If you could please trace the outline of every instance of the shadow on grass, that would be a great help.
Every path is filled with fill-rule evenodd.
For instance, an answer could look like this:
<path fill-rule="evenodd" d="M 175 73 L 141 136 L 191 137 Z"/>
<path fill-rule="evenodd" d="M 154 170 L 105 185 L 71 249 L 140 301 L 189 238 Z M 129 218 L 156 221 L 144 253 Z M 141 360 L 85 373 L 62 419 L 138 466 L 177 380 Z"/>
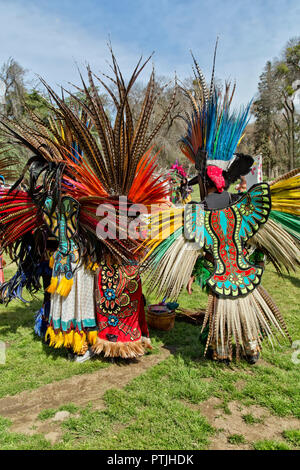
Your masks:
<path fill-rule="evenodd" d="M 5 341 L 5 336 L 8 334 L 17 334 L 17 330 L 20 328 L 28 328 L 31 332 L 33 342 L 42 342 L 44 351 L 47 356 L 51 355 L 55 361 L 59 357 L 67 357 L 67 352 L 64 348 L 60 349 L 55 349 L 51 347 L 44 341 L 34 333 L 35 314 L 40 308 L 42 304 L 42 300 L 38 298 L 35 298 L 27 303 L 22 303 L 18 301 L 14 301 L 6 306 L 2 304 L 1 307 L 0 324 L 1 336 Z"/>
<path fill-rule="evenodd" d="M 200 341 L 201 325 L 193 324 L 189 322 L 181 320 L 176 320 L 173 330 L 167 331 L 163 331 L 150 328 L 150 337 L 152 341 L 162 344 L 162 348 L 169 350 L 173 356 L 181 358 L 187 366 L 194 366 L 204 368 L 211 368 L 211 367 L 228 370 L 234 370 L 237 366 L 242 369 L 250 367 L 248 363 L 243 357 L 238 360 L 234 357 L 232 361 L 228 363 L 213 360 L 204 355 L 205 346 Z"/>
<path fill-rule="evenodd" d="M 0 325 L 2 335 L 6 331 L 13 333 L 15 333 L 19 327 L 34 327 L 34 317 L 35 313 L 41 306 L 41 300 L 35 297 L 33 300 L 27 303 L 22 303 L 18 301 L 14 301 L 6 306 L 3 304 L 1 304 Z"/>
<path fill-rule="evenodd" d="M 162 343 L 164 348 L 169 350 L 175 357 L 180 355 L 185 362 L 204 360 L 205 362 L 206 360 L 203 356 L 204 348 L 199 339 L 201 329 L 201 325 L 194 325 L 190 323 L 176 320 L 173 329 L 169 331 L 164 331 L 150 328 L 150 337 L 154 343 Z"/>
<path fill-rule="evenodd" d="M 206 366 L 213 362 L 203 356 L 204 348 L 199 339 L 201 329 L 201 325 L 196 325 L 180 320 L 176 320 L 173 330 L 167 331 L 163 331 L 150 328 L 150 337 L 154 344 L 160 344 L 166 349 L 170 351 L 173 356 L 180 356 L 187 365 L 192 362 Z M 69 351 L 65 348 L 56 348 L 50 347 L 48 343 L 43 340 L 34 333 L 34 320 L 35 312 L 39 310 L 42 300 L 38 298 L 34 298 L 30 303 L 25 304 L 15 301 L 7 306 L 1 306 L 0 324 L 1 336 L 5 341 L 5 336 L 11 333 L 16 334 L 19 328 L 27 328 L 31 331 L 33 342 L 42 342 L 44 352 L 47 357 L 51 356 L 55 360 L 59 358 L 63 358 L 67 359 Z M 135 362 L 140 359 L 106 358 L 102 356 L 95 356 L 90 360 L 104 362 L 110 364 L 112 363 L 121 367 Z M 153 352 L 155 355 L 155 347 Z"/>
<path fill-rule="evenodd" d="M 300 286 L 300 278 L 299 278 L 286 274 L 283 273 L 281 276 L 282 278 L 291 282 L 295 287 L 299 288 Z"/>
<path fill-rule="evenodd" d="M 49 346 L 48 342 L 36 335 L 33 330 L 33 335 L 34 341 L 41 342 L 42 342 L 43 351 L 47 357 L 51 356 L 54 361 L 60 358 L 63 358 L 67 359 L 68 357 L 68 350 L 65 348 L 54 348 Z"/>

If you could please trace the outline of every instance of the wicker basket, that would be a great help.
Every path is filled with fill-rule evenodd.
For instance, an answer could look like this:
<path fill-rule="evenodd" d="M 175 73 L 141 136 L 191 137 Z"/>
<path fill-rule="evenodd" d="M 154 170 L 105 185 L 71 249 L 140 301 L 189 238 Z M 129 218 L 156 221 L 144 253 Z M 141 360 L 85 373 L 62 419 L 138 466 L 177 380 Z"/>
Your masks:
<path fill-rule="evenodd" d="M 158 314 L 153 312 L 149 309 L 148 308 L 147 315 L 147 322 L 149 326 L 155 329 L 166 331 L 167 331 L 171 330 L 174 326 L 175 319 L 175 315 L 176 315 L 174 311 L 170 311 L 165 313 L 160 313 Z"/>

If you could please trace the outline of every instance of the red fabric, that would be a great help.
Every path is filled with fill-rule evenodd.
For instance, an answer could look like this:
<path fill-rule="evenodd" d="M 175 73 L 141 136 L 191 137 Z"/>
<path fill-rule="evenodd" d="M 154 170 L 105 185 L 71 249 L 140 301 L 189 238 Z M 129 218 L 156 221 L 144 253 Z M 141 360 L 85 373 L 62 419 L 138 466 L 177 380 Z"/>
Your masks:
<path fill-rule="evenodd" d="M 106 341 L 119 342 L 128 342 L 141 340 L 141 336 L 149 337 L 148 327 L 146 322 L 141 282 L 138 270 L 135 266 L 129 265 L 125 266 L 113 265 L 102 263 L 100 268 L 97 285 L 96 296 L 96 305 L 98 332 L 98 337 Z"/>
<path fill-rule="evenodd" d="M 223 171 L 220 167 L 209 165 L 211 166 L 207 166 L 207 174 L 208 176 L 215 185 L 217 189 L 217 190 L 220 194 L 223 190 L 225 186 L 225 181 L 223 175 Z"/>

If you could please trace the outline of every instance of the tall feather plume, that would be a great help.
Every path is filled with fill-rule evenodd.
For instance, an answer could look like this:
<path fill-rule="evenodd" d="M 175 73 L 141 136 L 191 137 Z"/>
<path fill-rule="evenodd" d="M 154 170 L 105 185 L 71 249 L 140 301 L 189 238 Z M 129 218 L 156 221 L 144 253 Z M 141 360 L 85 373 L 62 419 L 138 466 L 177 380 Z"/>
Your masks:
<path fill-rule="evenodd" d="M 220 39 L 217 37 L 215 46 L 213 62 L 213 66 L 212 71 L 211 80 L 209 94 L 209 99 L 212 99 L 215 87 L 215 71 L 216 55 L 218 43 L 218 39 Z"/>
<path fill-rule="evenodd" d="M 197 76 L 195 77 L 198 83 L 198 85 L 203 95 L 205 107 L 207 107 L 210 95 L 208 90 L 205 78 L 202 71 L 199 66 L 191 50 L 190 52 L 192 56 L 195 68 L 197 72 Z"/>
<path fill-rule="evenodd" d="M 105 157 L 100 149 L 96 139 L 88 127 L 64 100 L 59 97 L 43 79 L 40 79 L 48 91 L 58 108 L 57 114 L 63 119 L 71 130 L 76 140 L 82 149 L 87 159 L 100 180 L 101 178 L 104 184 L 105 179 L 109 185 L 110 180 L 108 171 L 107 171 L 105 163 Z M 92 119 L 91 111 L 88 107 L 89 115 Z M 86 95 L 88 99 L 88 90 L 85 90 Z"/>
<path fill-rule="evenodd" d="M 134 84 L 152 56 L 143 62 L 140 58 L 127 84 L 126 84 L 110 45 L 109 44 L 112 62 L 111 69 L 114 77 L 105 76 L 113 84 L 112 88 L 100 78 L 92 73 L 88 66 L 88 73 L 89 87 L 82 78 L 83 91 L 85 98 L 83 108 L 93 125 L 93 133 L 96 133 L 101 145 L 97 152 L 93 152 L 92 158 L 82 144 L 84 155 L 83 159 L 88 162 L 96 176 L 108 193 L 116 195 L 128 195 L 134 181 L 139 163 L 149 148 L 154 138 L 166 119 L 174 102 L 174 94 L 161 119 L 150 134 L 149 131 L 149 123 L 158 95 L 155 91 L 155 81 L 154 72 L 151 74 L 140 113 L 135 124 L 130 103 L 130 93 Z M 109 95 L 113 101 L 115 108 L 113 123 L 108 116 L 97 87 L 94 82 L 94 77 Z M 68 110 L 64 108 L 64 104 L 51 92 L 62 113 L 69 120 L 74 117 L 68 114 Z M 99 174 L 97 166 L 101 168 L 102 174 Z M 116 94 L 113 87 L 117 90 Z M 78 133 L 77 138 L 80 141 Z"/>
<path fill-rule="evenodd" d="M 0 175 L 5 179 L 11 179 L 16 175 L 15 171 L 12 167 L 16 164 L 17 164 L 18 160 L 17 158 L 9 156 L 5 156 L 5 154 L 9 149 L 5 148 L 0 151 Z"/>
<path fill-rule="evenodd" d="M 150 132 L 149 123 L 159 95 L 155 90 L 155 77 L 152 71 L 138 119 L 134 123 L 130 100 L 132 87 L 152 56 L 144 61 L 140 58 L 128 82 L 125 82 L 112 50 L 110 46 L 113 77 L 103 76 L 109 79 L 112 85 L 106 83 L 87 67 L 88 82 L 86 83 L 81 74 L 81 88 L 75 87 L 80 94 L 73 93 L 63 90 L 60 97 L 42 78 L 41 80 L 49 95 L 49 122 L 44 122 L 31 112 L 26 122 L 14 122 L 2 121 L 2 126 L 10 137 L 27 148 L 35 155 L 56 163 L 65 163 L 65 169 L 62 178 L 62 191 L 66 194 L 70 193 L 80 202 L 80 233 L 81 241 L 86 238 L 89 252 L 99 261 L 106 253 L 120 261 L 127 261 L 132 258 L 140 243 L 134 239 L 97 239 L 96 228 L 101 219 L 97 214 L 97 207 L 101 204 L 106 204 L 115 208 L 117 217 L 116 226 L 117 231 L 121 230 L 119 224 L 119 216 L 118 197 L 127 195 L 132 202 L 148 205 L 160 203 L 167 194 L 166 182 L 154 176 L 156 168 L 156 155 L 151 156 L 151 143 L 166 119 L 174 103 L 176 88 L 170 102 L 157 125 Z M 96 85 L 95 80 L 109 93 L 115 108 L 111 118 L 107 112 L 102 97 Z"/>
<path fill-rule="evenodd" d="M 216 87 L 214 78 L 215 74 L 215 70 L 216 54 L 218 42 L 218 37 L 217 39 L 214 52 L 213 65 L 210 87 L 208 91 L 205 79 L 201 70 L 196 60 L 192 54 L 194 64 L 193 68 L 196 80 L 195 94 L 188 90 L 184 90 L 190 101 L 192 110 L 189 115 L 183 118 L 187 124 L 187 129 L 185 134 L 180 140 L 180 146 L 181 150 L 186 157 L 195 164 L 197 170 L 201 177 L 200 183 L 200 194 L 202 200 L 206 193 L 205 178 L 205 172 L 207 163 L 219 166 L 225 170 L 233 156 L 245 128 L 248 122 L 248 118 L 250 107 L 250 103 L 239 111 L 230 111 L 230 107 L 235 89 L 235 83 L 231 91 L 230 83 L 226 81 L 223 97 Z M 248 161 L 243 162 L 239 157 L 239 164 L 234 165 L 232 170 L 248 167 Z M 230 175 L 227 171 L 228 181 Z M 199 93 L 199 88 L 202 93 Z"/>

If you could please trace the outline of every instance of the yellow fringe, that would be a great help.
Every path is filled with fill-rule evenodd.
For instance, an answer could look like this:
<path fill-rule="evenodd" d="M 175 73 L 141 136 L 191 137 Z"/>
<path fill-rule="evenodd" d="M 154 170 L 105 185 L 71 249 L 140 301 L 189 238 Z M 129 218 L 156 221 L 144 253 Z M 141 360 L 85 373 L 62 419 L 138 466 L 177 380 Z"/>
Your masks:
<path fill-rule="evenodd" d="M 81 350 L 83 346 L 86 341 L 86 335 L 82 330 L 79 335 L 78 331 L 74 333 L 74 339 L 72 347 L 75 354 L 76 353 L 80 353 Z"/>
<path fill-rule="evenodd" d="M 47 341 L 49 335 L 50 341 L 49 345 L 52 346 L 55 344 L 55 333 L 52 327 L 50 325 L 47 329 L 45 336 L 45 340 Z"/>
<path fill-rule="evenodd" d="M 86 333 L 83 330 L 79 333 L 73 330 L 67 333 L 60 331 L 56 334 L 52 326 L 49 326 L 46 332 L 45 339 L 50 338 L 50 346 L 55 348 L 59 348 L 63 346 L 66 347 L 71 347 L 75 353 L 80 353 L 81 350 L 86 341 L 87 337 Z M 93 345 L 97 338 L 97 331 L 92 332 L 88 332 L 91 334 L 91 340 L 93 340 Z"/>
<path fill-rule="evenodd" d="M 56 335 L 54 332 L 55 336 L 55 341 L 54 348 L 59 348 L 63 346 L 64 342 L 64 336 L 62 331 L 59 331 Z"/>
<path fill-rule="evenodd" d="M 69 280 L 64 276 L 61 280 L 58 287 L 56 292 L 60 295 L 66 297 L 70 292 L 72 288 L 73 284 L 73 278 Z"/>
<path fill-rule="evenodd" d="M 53 269 L 54 263 L 54 259 L 53 255 L 52 255 L 49 260 L 49 266 L 52 270 Z"/>
<path fill-rule="evenodd" d="M 74 330 L 72 330 L 68 333 L 64 333 L 64 346 L 67 347 L 71 347 L 73 345 L 74 339 Z"/>
<path fill-rule="evenodd" d="M 88 342 L 92 345 L 94 345 L 97 339 L 97 331 L 89 331 L 87 336 L 88 338 Z"/>
<path fill-rule="evenodd" d="M 47 289 L 45 290 L 48 292 L 52 294 L 54 294 L 56 290 L 58 282 L 58 278 L 56 277 L 51 277 L 51 282 Z"/>

